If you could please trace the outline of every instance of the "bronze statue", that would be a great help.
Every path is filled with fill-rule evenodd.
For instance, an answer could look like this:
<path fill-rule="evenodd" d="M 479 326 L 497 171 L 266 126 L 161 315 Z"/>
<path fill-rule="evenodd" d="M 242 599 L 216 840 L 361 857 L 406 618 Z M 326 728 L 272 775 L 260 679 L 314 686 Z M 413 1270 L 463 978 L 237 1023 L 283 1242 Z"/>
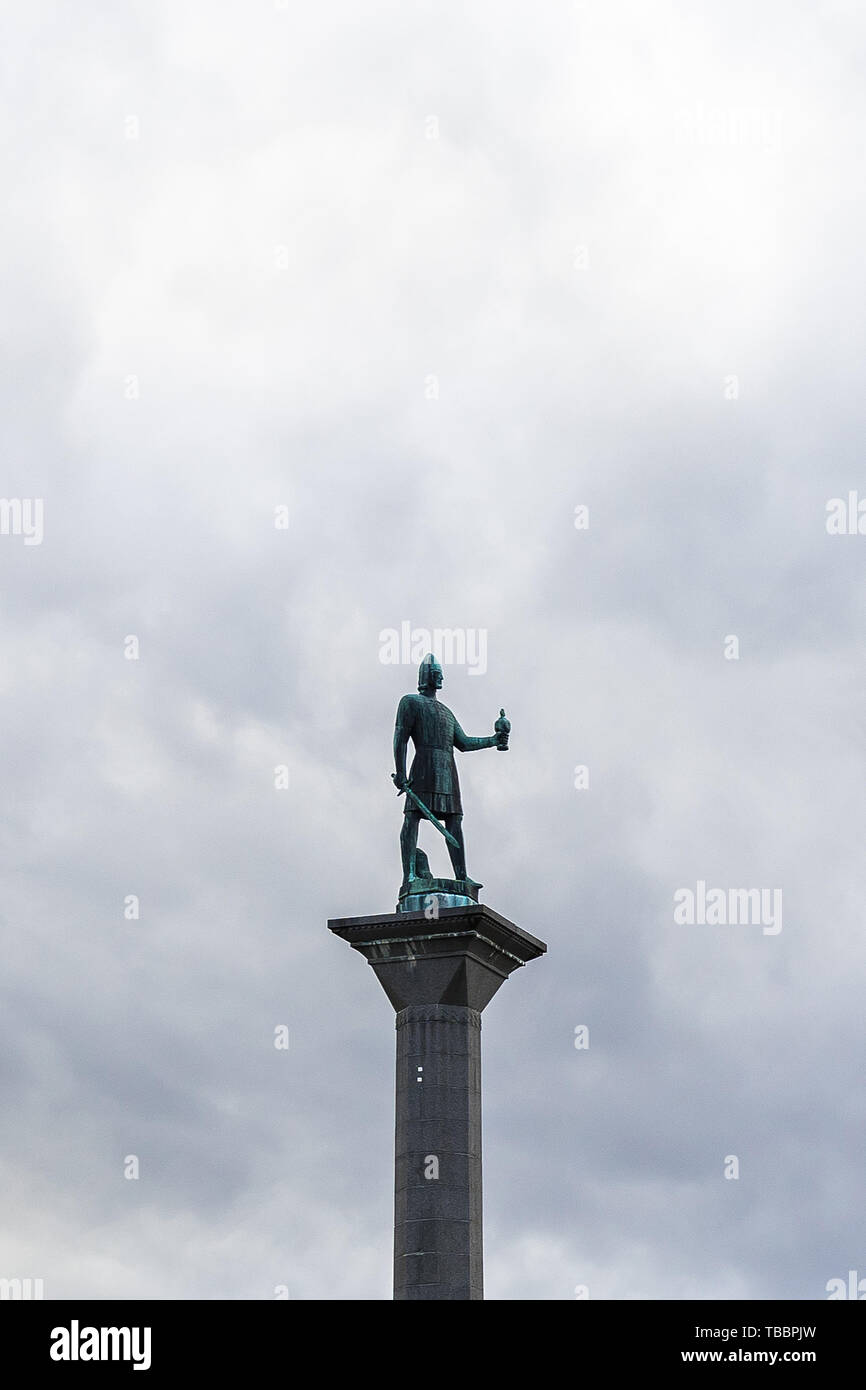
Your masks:
<path fill-rule="evenodd" d="M 418 693 L 404 696 L 398 704 L 393 746 L 396 771 L 391 775 L 400 795 L 407 794 L 400 839 L 403 875 L 399 907 L 407 911 L 420 906 L 418 899 L 435 893 L 441 905 L 456 905 L 477 900 L 477 891 L 482 885 L 467 876 L 462 825 L 462 805 L 453 749 L 463 752 L 495 747 L 506 752 L 511 725 L 502 709 L 493 736 L 467 737 L 451 711 L 436 698 L 443 681 L 442 669 L 435 657 L 429 653 L 419 666 Z M 447 840 L 455 880 L 434 879 L 430 874 L 426 855 L 417 848 L 419 821 L 425 816 Z M 416 751 L 408 777 L 406 771 L 407 744 L 411 737 Z"/>

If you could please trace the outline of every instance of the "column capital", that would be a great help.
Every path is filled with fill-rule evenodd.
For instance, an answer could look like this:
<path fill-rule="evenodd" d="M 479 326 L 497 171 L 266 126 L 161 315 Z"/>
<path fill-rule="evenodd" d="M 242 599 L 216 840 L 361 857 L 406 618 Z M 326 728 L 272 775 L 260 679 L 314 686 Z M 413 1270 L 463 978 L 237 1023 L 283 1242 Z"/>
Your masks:
<path fill-rule="evenodd" d="M 440 909 L 434 918 L 421 911 L 329 920 L 329 929 L 366 957 L 396 1011 L 409 1007 L 449 1005 L 473 1009 L 480 1013 L 512 971 L 547 952 L 546 944 L 509 921 L 485 904 Z"/>

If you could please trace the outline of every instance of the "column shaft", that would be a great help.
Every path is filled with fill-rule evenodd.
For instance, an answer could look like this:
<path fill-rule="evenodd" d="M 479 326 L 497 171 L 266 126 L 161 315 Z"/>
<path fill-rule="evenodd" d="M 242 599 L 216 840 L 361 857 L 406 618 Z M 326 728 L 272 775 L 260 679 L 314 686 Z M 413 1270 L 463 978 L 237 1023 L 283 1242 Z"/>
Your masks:
<path fill-rule="evenodd" d="M 413 1005 L 397 1012 L 394 1294 L 396 1300 L 479 1300 L 483 1298 L 482 1259 L 481 1102 L 480 1012 L 462 1005 Z"/>

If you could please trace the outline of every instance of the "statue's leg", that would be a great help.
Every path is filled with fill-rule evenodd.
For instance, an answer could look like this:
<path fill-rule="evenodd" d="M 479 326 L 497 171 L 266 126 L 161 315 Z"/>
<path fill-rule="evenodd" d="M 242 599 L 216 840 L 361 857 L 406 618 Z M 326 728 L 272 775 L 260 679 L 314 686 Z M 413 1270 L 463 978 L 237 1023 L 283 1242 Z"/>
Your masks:
<path fill-rule="evenodd" d="M 456 879 L 465 880 L 467 877 L 465 859 L 465 850 L 462 825 L 462 815 L 452 814 L 444 817 L 445 827 L 458 843 L 458 848 L 448 842 L 448 849 L 454 873 Z"/>
<path fill-rule="evenodd" d="M 403 876 L 403 888 L 408 887 L 410 880 L 416 876 L 416 857 L 419 821 L 420 816 L 410 813 L 404 815 L 400 837 L 400 841 Z"/>

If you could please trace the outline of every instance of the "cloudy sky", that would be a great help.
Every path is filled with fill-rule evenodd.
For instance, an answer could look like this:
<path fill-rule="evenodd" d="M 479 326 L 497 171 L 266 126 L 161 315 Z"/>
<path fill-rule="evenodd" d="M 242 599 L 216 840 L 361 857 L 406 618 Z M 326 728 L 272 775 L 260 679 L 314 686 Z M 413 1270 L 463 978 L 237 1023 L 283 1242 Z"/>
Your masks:
<path fill-rule="evenodd" d="M 327 932 L 327 918 L 392 910 L 399 881 L 400 809 L 389 780 L 394 710 L 417 667 L 383 662 L 383 633 L 402 625 L 484 635 L 486 662 L 446 664 L 444 698 L 469 734 L 488 734 L 502 704 L 514 723 L 510 753 L 461 760 L 469 866 L 490 906 L 549 943 L 549 955 L 510 979 L 484 1016 L 486 1296 L 494 1299 L 653 1298 L 825 1298 L 826 1281 L 866 1267 L 863 1210 L 865 536 L 828 534 L 827 502 L 866 489 L 862 449 L 864 309 L 862 166 L 866 19 L 856 0 L 563 3 L 133 0 L 114 5 L 10 4 L 3 55 L 3 497 L 43 503 L 41 544 L 7 511 L 0 546 L 3 582 L 0 1095 L 0 1277 L 43 1277 L 47 1297 L 244 1298 L 389 1299 L 391 1290 L 394 1013 L 363 959 Z M 674 922 L 674 893 L 709 888 L 782 890 L 783 926 Z M 445 847 L 421 833 L 435 868 L 446 872 Z"/>

